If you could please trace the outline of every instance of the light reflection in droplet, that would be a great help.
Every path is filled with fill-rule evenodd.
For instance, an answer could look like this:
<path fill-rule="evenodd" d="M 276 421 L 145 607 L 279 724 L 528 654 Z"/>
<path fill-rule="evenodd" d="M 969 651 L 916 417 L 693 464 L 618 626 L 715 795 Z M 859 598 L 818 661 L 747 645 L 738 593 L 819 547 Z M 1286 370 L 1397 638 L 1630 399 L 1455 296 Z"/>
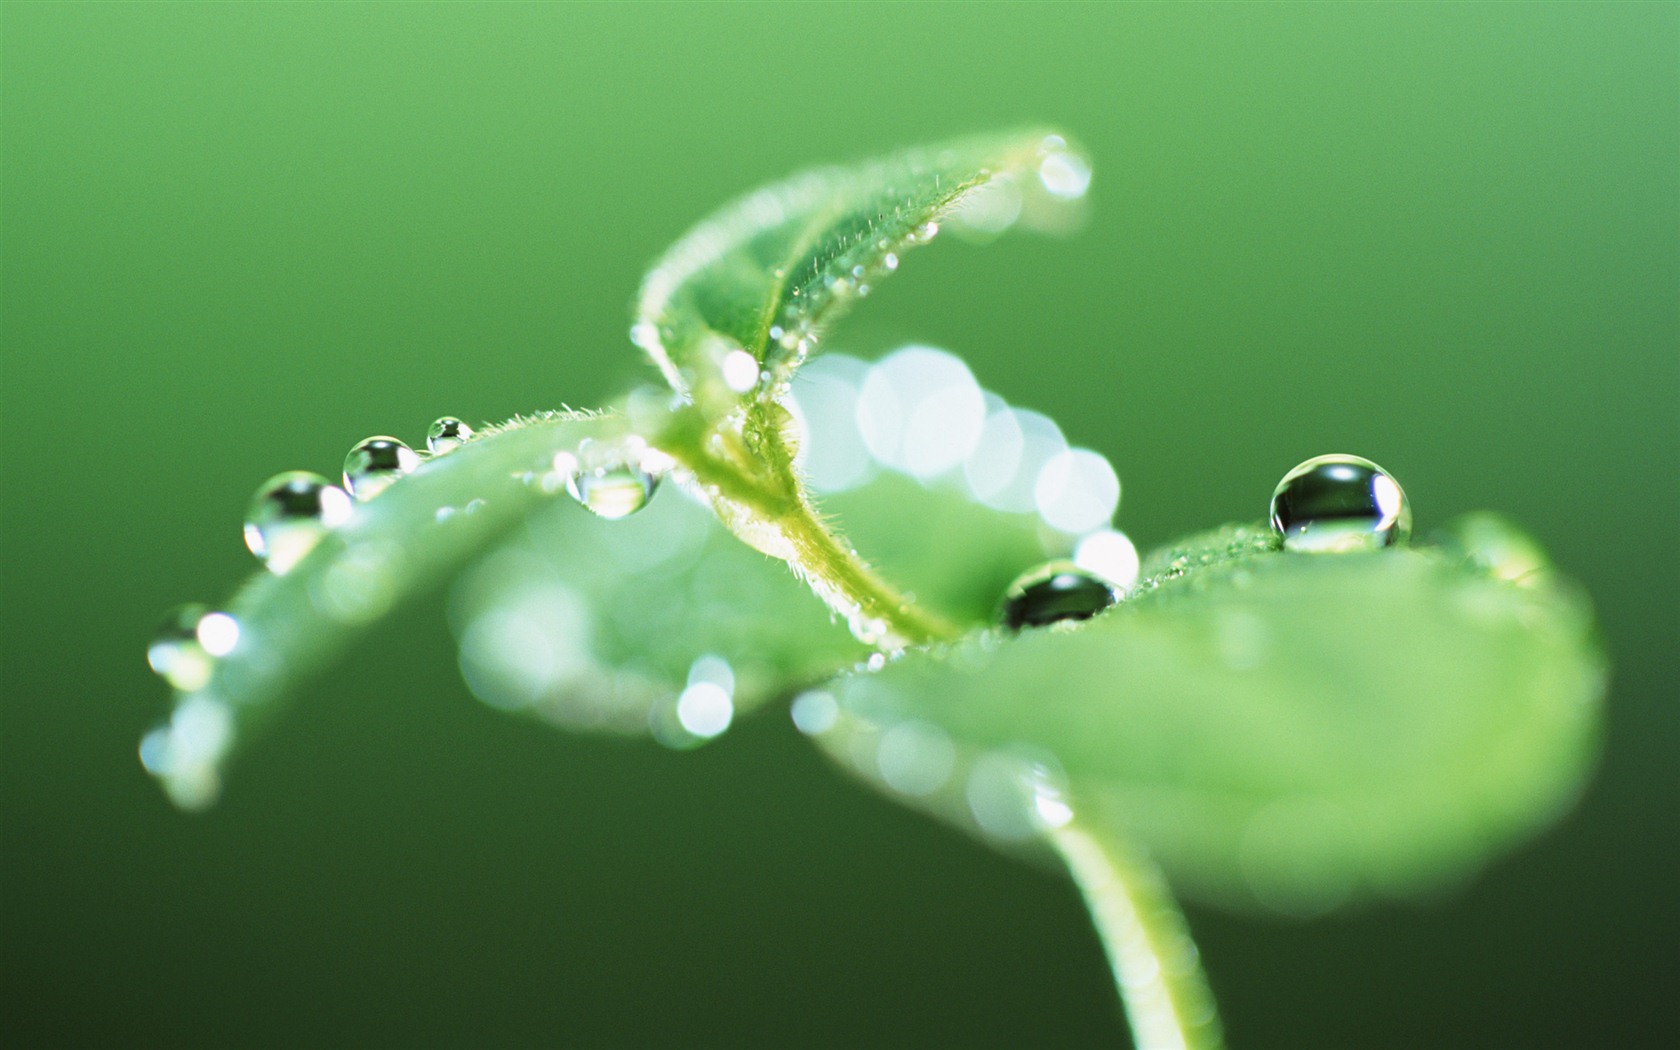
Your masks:
<path fill-rule="evenodd" d="M 140 743 L 139 757 L 145 770 L 161 779 L 172 800 L 184 809 L 202 809 L 215 801 L 221 789 L 219 765 L 232 745 L 233 719 L 227 705 L 215 697 L 196 695 L 186 699 L 175 708 L 167 724 L 147 734 Z"/>
<path fill-rule="evenodd" d="M 1111 520 L 1119 502 L 1120 488 L 1118 476 L 1106 458 L 1090 450 L 1074 448 L 1052 457 L 1041 469 L 1034 487 L 1035 502 L 1040 515 L 1047 524 L 1064 532 L 1079 534 L 1104 526 Z"/>
<path fill-rule="evenodd" d="M 1135 586 L 1140 572 L 1140 555 L 1132 541 L 1122 532 L 1111 529 L 1103 529 L 1084 536 L 1075 547 L 1073 561 L 1079 567 L 1104 577 L 1119 591 L 1124 592 Z"/>
<path fill-rule="evenodd" d="M 1031 790 L 1027 787 L 1031 768 L 1018 757 L 1000 752 L 987 752 L 977 759 L 968 773 L 964 793 L 971 814 L 982 832 L 1005 842 L 1026 841 L 1039 832 Z"/>
<path fill-rule="evenodd" d="M 735 689 L 735 675 L 733 667 L 724 657 L 709 653 L 696 658 L 691 665 L 687 677 L 687 684 L 691 685 L 705 683 L 715 685 L 727 695 L 733 696 Z"/>
<path fill-rule="evenodd" d="M 963 196 L 955 210 L 949 214 L 954 230 L 984 238 L 994 237 L 1008 230 L 1021 217 L 1022 197 L 1020 189 L 1009 175 L 1002 174 L 974 188 Z"/>
<path fill-rule="evenodd" d="M 531 706 L 589 672 L 593 666 L 590 654 L 592 627 L 588 606 L 577 593 L 557 585 L 542 585 L 508 596 L 472 619 L 461 634 L 458 653 L 462 673 L 473 693 L 490 706 L 514 710 Z"/>
<path fill-rule="evenodd" d="M 863 381 L 856 412 L 857 426 L 870 452 L 880 463 L 925 480 L 957 466 L 978 445 L 985 415 L 984 396 L 968 367 L 954 355 L 930 347 L 911 345 L 888 355 L 870 369 Z"/>
<path fill-rule="evenodd" d="M 1050 418 L 1039 413 L 1022 409 L 1006 409 L 1010 417 L 1008 422 L 998 421 L 993 425 L 1001 430 L 1018 434 L 1018 449 L 1014 457 L 1014 470 L 1000 483 L 994 480 L 986 493 L 975 492 L 984 504 L 996 510 L 1019 513 L 1028 513 L 1037 510 L 1036 489 L 1044 466 L 1069 449 L 1060 429 Z"/>
<path fill-rule="evenodd" d="M 199 620 L 195 632 L 200 645 L 211 657 L 221 657 L 230 654 L 238 643 L 240 635 L 240 625 L 234 617 L 224 612 L 210 612 Z"/>
<path fill-rule="evenodd" d="M 1065 150 L 1050 152 L 1041 162 L 1038 173 L 1045 190 L 1055 197 L 1066 200 L 1076 200 L 1084 196 L 1088 189 L 1092 178 L 1092 167 L 1083 157 Z"/>
<path fill-rule="evenodd" d="M 792 399 L 798 407 L 797 415 L 808 433 L 819 437 L 801 441 L 802 469 L 811 487 L 819 493 L 844 491 L 869 479 L 876 467 L 859 430 L 857 420 L 859 391 L 870 366 L 855 358 L 833 353 L 820 356 L 799 371 L 792 384 Z"/>
<path fill-rule="evenodd" d="M 936 726 L 921 721 L 905 721 L 892 726 L 882 733 L 876 748 L 875 764 L 881 780 L 894 791 L 913 796 L 925 796 L 939 789 L 949 779 L 955 764 L 955 748 L 949 736 Z"/>
<path fill-rule="evenodd" d="M 720 369 L 725 385 L 737 393 L 744 393 L 753 389 L 760 381 L 760 365 L 750 352 L 740 349 L 736 349 L 728 352 L 723 358 Z"/>
<path fill-rule="evenodd" d="M 812 736 L 824 734 L 833 728 L 838 721 L 839 711 L 838 703 L 830 692 L 819 690 L 811 690 L 800 694 L 792 703 L 790 713 L 796 728 L 802 733 Z"/>
<path fill-rule="evenodd" d="M 677 699 L 676 716 L 683 729 L 697 737 L 707 739 L 715 737 L 727 730 L 733 718 L 733 702 L 730 694 L 718 685 L 709 681 L 700 681 L 686 687 Z"/>

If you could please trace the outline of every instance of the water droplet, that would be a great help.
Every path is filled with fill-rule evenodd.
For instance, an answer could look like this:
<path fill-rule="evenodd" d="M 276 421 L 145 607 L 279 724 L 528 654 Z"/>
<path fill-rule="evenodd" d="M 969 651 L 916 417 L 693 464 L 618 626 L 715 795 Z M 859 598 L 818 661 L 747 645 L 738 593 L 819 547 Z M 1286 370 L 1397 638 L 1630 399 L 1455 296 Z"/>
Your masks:
<path fill-rule="evenodd" d="M 758 361 L 752 354 L 744 350 L 736 349 L 725 355 L 721 365 L 721 373 L 726 386 L 738 393 L 745 393 L 752 390 L 759 382 L 760 370 Z"/>
<path fill-rule="evenodd" d="M 820 690 L 803 692 L 793 701 L 790 712 L 793 722 L 800 732 L 812 736 L 820 735 L 832 729 L 838 720 L 839 710 L 837 702 L 831 693 Z"/>
<path fill-rule="evenodd" d="M 443 416 L 432 423 L 428 430 L 426 439 L 428 450 L 435 455 L 450 451 L 471 439 L 476 434 L 472 427 L 458 418 L 451 416 Z"/>
<path fill-rule="evenodd" d="M 319 475 L 303 471 L 290 471 L 276 475 L 259 488 L 249 505 L 244 524 L 244 537 L 247 547 L 273 572 L 282 575 L 309 553 L 326 533 L 347 521 L 354 508 L 348 494 Z"/>
<path fill-rule="evenodd" d="M 199 642 L 197 631 L 199 624 L 209 611 L 206 606 L 199 604 L 185 604 L 171 611 L 160 626 L 147 650 L 147 660 L 152 669 L 175 689 L 190 692 L 203 688 L 210 679 L 214 661 Z"/>
<path fill-rule="evenodd" d="M 1092 173 L 1091 165 L 1084 157 L 1063 149 L 1056 149 L 1046 155 L 1040 163 L 1039 176 L 1045 190 L 1055 197 L 1065 200 L 1076 200 L 1084 196 L 1090 184 Z"/>
<path fill-rule="evenodd" d="M 612 520 L 624 518 L 647 505 L 658 485 L 658 476 L 643 467 L 639 444 L 629 442 L 602 444 L 586 440 L 578 449 L 579 467 L 567 481 L 567 490 L 576 501 L 598 516 Z"/>
<path fill-rule="evenodd" d="M 418 467 L 419 459 L 412 449 L 399 439 L 387 436 L 375 436 L 358 443 L 347 456 L 344 465 L 344 484 L 346 489 L 359 500 L 371 499 L 403 475 L 410 473 Z"/>
<path fill-rule="evenodd" d="M 1105 578 L 1118 590 L 1124 592 L 1135 586 L 1140 572 L 1140 558 L 1135 546 L 1124 533 L 1109 528 L 1084 536 L 1076 546 L 1073 557 L 1076 565 Z"/>
<path fill-rule="evenodd" d="M 241 632 L 239 622 L 230 614 L 218 611 L 206 614 L 198 622 L 195 633 L 200 644 L 211 657 L 220 657 L 228 655 L 237 645 Z"/>
<path fill-rule="evenodd" d="M 710 681 L 701 681 L 687 686 L 678 697 L 675 709 L 677 720 L 686 732 L 703 739 L 710 739 L 723 733 L 730 725 L 734 713 L 732 697 L 722 687 Z"/>
<path fill-rule="evenodd" d="M 1272 528 L 1283 537 L 1285 549 L 1301 552 L 1338 552 L 1371 550 L 1402 543 L 1411 535 L 1411 509 L 1396 480 L 1374 462 L 1355 456 L 1334 453 L 1307 460 L 1286 474 L 1275 490 L 1269 507 Z"/>
<path fill-rule="evenodd" d="M 949 779 L 955 766 L 956 752 L 950 736 L 933 724 L 909 720 L 894 725 L 883 733 L 878 741 L 875 759 L 878 777 L 889 787 L 903 794 L 914 796 L 927 796 L 942 787 Z"/>
<path fill-rule="evenodd" d="M 1058 560 L 1050 562 L 1022 575 L 1006 591 L 1000 618 L 1005 627 L 1013 631 L 1071 620 L 1086 620 L 1116 602 L 1119 596 L 1109 581 L 1070 562 Z"/>

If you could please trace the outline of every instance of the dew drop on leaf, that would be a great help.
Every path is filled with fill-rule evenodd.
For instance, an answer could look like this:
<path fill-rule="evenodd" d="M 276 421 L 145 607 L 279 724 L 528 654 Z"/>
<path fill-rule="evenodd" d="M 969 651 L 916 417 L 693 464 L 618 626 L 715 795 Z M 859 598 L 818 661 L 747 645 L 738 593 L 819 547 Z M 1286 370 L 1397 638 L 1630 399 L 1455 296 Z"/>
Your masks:
<path fill-rule="evenodd" d="M 1006 591 L 1000 615 L 1001 624 L 1013 631 L 1071 620 L 1086 620 L 1119 600 L 1115 589 L 1110 581 L 1071 562 L 1059 560 L 1047 563 L 1022 575 Z"/>
<path fill-rule="evenodd" d="M 356 445 L 347 456 L 344 465 L 344 484 L 346 489 L 359 500 L 365 500 L 377 495 L 402 476 L 415 470 L 419 464 L 419 457 L 405 442 L 389 436 L 374 436 L 366 439 Z"/>
<path fill-rule="evenodd" d="M 566 482 L 567 491 L 580 504 L 598 516 L 611 520 L 622 519 L 646 506 L 658 486 L 659 476 L 644 465 L 641 448 L 634 442 L 600 443 L 586 440 L 576 452 L 577 465 Z"/>
<path fill-rule="evenodd" d="M 427 432 L 426 441 L 428 450 L 436 456 L 451 451 L 473 437 L 475 432 L 471 426 L 454 416 L 443 416 L 432 423 Z"/>
<path fill-rule="evenodd" d="M 206 606 L 199 604 L 184 604 L 172 610 L 158 629 L 147 649 L 147 660 L 152 669 L 174 688 L 186 692 L 202 688 L 210 679 L 214 661 L 199 642 L 197 631 L 201 621 L 210 612 Z"/>
<path fill-rule="evenodd" d="M 343 524 L 351 515 L 354 504 L 346 492 L 320 475 L 304 471 L 288 471 L 275 476 L 262 485 L 253 497 L 244 519 L 244 538 L 247 546 L 273 573 L 283 574 L 310 552 L 327 532 Z"/>
<path fill-rule="evenodd" d="M 1373 550 L 1406 542 L 1411 532 L 1411 508 L 1396 480 L 1378 465 L 1359 456 L 1332 454 L 1310 458 L 1287 473 L 1274 491 L 1269 508 L 1272 527 L 1283 539 L 1286 550 L 1317 553 Z"/>

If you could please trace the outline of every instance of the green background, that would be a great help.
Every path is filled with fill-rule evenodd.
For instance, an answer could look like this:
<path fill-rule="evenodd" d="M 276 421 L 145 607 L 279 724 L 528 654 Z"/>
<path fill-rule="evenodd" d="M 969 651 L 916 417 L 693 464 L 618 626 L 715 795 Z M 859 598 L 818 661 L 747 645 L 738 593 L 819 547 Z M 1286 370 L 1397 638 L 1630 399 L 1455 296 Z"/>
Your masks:
<path fill-rule="evenodd" d="M 693 221 L 730 196 L 796 168 L 974 130 L 1050 121 L 1084 138 L 1096 160 L 1092 222 L 1079 238 L 920 252 L 839 333 L 836 345 L 868 353 L 914 337 L 964 354 L 984 383 L 1111 456 L 1127 487 L 1119 521 L 1144 547 L 1220 521 L 1259 518 L 1275 479 L 1309 454 L 1358 451 L 1394 470 L 1414 500 L 1420 529 L 1486 506 L 1525 522 L 1594 596 L 1615 668 L 1604 766 L 1573 816 L 1448 899 L 1296 923 L 1190 910 L 1236 1047 L 1649 1046 L 1671 1038 L 1680 856 L 1675 659 L 1680 450 L 1680 10 L 1673 5 L 1016 6 L 10 5 L 3 7 L 3 213 L 3 707 L 0 1040 L 10 1046 L 737 1045 L 1112 1045 L 1119 1009 L 1074 891 L 1063 878 L 1002 857 L 868 793 L 834 771 L 773 712 L 695 754 L 557 733 L 477 704 L 460 683 L 437 600 L 385 622 L 235 766 L 224 804 L 197 818 L 172 811 L 138 766 L 134 744 L 165 707 L 142 653 L 161 612 L 180 600 L 222 598 L 251 566 L 237 529 L 254 485 L 286 467 L 332 472 L 351 443 L 373 432 L 417 438 L 438 413 L 478 419 L 606 399 L 644 371 L 626 342 L 627 304 L 646 264 Z"/>

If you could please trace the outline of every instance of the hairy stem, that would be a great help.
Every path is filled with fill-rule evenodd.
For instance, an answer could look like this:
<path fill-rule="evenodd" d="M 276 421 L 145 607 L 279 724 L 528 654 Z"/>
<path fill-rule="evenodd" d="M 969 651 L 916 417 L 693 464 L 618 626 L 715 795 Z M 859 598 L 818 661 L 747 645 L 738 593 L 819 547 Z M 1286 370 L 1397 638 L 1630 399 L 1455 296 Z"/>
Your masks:
<path fill-rule="evenodd" d="M 690 472 L 702 487 L 750 517 L 750 522 L 726 521 L 732 530 L 765 529 L 778 536 L 784 549 L 776 551 L 849 626 L 866 643 L 890 650 L 956 638 L 959 632 L 943 619 L 923 609 L 881 577 L 825 523 L 806 498 L 791 466 L 793 455 L 776 428 L 759 417 L 739 431 L 712 431 L 700 439 L 679 433 L 666 434 L 659 446 Z"/>
<path fill-rule="evenodd" d="M 1083 895 L 1106 951 L 1138 1050 L 1216 1050 L 1224 1045 L 1216 1009 L 1187 926 L 1160 874 L 1145 857 L 1106 837 L 1090 835 L 1075 821 L 1049 832 L 1050 841 L 1060 854 Z"/>

